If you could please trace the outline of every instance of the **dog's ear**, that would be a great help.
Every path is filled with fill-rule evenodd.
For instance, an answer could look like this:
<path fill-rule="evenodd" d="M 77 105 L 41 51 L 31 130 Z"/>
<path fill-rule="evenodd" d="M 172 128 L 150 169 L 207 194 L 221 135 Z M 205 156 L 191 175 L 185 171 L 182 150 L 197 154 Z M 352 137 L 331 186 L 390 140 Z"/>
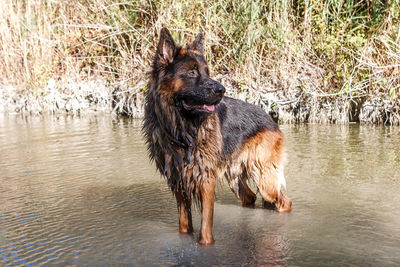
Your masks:
<path fill-rule="evenodd" d="M 166 64 L 174 62 L 173 61 L 176 49 L 176 46 L 174 41 L 168 29 L 163 27 L 160 33 L 160 38 L 157 49 L 157 55 L 161 58 L 159 59 L 163 60 Z"/>
<path fill-rule="evenodd" d="M 203 34 L 201 33 L 199 33 L 195 39 L 191 44 L 187 45 L 187 49 L 196 50 L 203 54 Z"/>

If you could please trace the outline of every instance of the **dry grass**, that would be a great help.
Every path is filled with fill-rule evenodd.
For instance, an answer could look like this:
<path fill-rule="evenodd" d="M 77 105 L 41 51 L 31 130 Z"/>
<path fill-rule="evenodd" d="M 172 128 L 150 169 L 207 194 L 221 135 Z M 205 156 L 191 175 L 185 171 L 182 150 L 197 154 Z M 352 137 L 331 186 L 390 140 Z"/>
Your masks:
<path fill-rule="evenodd" d="M 166 25 L 180 45 L 191 39 L 200 31 L 205 32 L 206 56 L 214 75 L 228 87 L 230 94 L 261 106 L 284 121 L 334 122 L 343 123 L 353 120 L 399 124 L 400 24 L 399 0 L 387 1 L 333 1 L 329 0 L 289 1 L 231 1 L 221 0 L 208 2 L 200 1 L 144 1 L 137 0 L 121 2 L 104 0 L 80 1 L 2 0 L 0 4 L 0 82 L 2 107 L 12 111 L 19 110 L 36 113 L 61 110 L 78 112 L 89 107 L 105 109 L 113 107 L 114 112 L 141 117 L 143 93 L 146 89 L 146 76 L 160 29 Z"/>

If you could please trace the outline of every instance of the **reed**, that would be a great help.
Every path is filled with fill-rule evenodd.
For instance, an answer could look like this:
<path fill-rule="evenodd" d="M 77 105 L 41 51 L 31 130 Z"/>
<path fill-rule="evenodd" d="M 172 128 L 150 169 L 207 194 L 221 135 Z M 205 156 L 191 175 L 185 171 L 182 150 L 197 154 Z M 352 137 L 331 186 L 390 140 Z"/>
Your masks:
<path fill-rule="evenodd" d="M 165 26 L 169 28 L 177 41 L 182 44 L 200 31 L 205 32 L 206 56 L 213 74 L 227 85 L 230 93 L 262 106 L 268 111 L 275 112 L 285 121 L 315 121 L 346 122 L 372 116 L 363 107 L 373 106 L 375 113 L 395 112 L 399 105 L 400 78 L 400 0 L 382 0 L 364 1 L 358 0 L 252 1 L 248 0 L 182 1 L 165 0 L 161 1 L 136 0 L 119 2 L 106 0 L 84 1 L 2 0 L 0 4 L 0 83 L 3 89 L 3 102 L 9 103 L 11 98 L 19 99 L 24 110 L 22 99 L 37 99 L 38 111 L 46 109 L 44 102 L 53 103 L 53 111 L 73 98 L 78 102 L 85 100 L 86 107 L 92 98 L 106 105 L 113 105 L 116 112 L 140 115 L 142 95 L 146 88 L 146 77 L 160 29 Z M 396 115 L 389 119 L 396 124 Z M 99 93 L 98 82 L 103 84 Z M 71 86 L 83 82 L 83 86 Z M 384 101 L 391 105 L 381 106 Z M 51 100 L 52 95 L 60 98 Z"/>

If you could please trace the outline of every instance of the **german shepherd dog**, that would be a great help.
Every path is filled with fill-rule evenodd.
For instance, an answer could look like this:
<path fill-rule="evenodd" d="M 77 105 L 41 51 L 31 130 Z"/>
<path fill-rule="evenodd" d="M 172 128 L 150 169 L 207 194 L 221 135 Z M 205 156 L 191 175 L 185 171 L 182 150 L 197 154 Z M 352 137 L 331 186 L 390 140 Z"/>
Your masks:
<path fill-rule="evenodd" d="M 280 212 L 290 211 L 292 202 L 281 190 L 285 185 L 283 170 L 285 157 L 283 152 L 284 138 L 276 123 L 260 108 L 242 101 L 224 96 L 225 88 L 218 82 L 210 78 L 208 67 L 203 55 L 203 37 L 201 32 L 195 40 L 184 48 L 176 45 L 168 29 L 163 28 L 160 33 L 160 37 L 150 74 L 145 105 L 145 117 L 143 129 L 151 159 L 155 161 L 156 167 L 165 178 L 176 198 L 179 215 L 179 233 L 189 233 L 193 231 L 191 212 L 192 199 L 201 206 L 201 226 L 199 244 L 206 245 L 214 243 L 212 231 L 215 187 L 217 179 L 224 176 L 235 195 L 245 207 L 254 204 L 257 195 L 246 185 L 248 180 L 254 181 L 262 197 L 265 206 L 271 207 Z"/>

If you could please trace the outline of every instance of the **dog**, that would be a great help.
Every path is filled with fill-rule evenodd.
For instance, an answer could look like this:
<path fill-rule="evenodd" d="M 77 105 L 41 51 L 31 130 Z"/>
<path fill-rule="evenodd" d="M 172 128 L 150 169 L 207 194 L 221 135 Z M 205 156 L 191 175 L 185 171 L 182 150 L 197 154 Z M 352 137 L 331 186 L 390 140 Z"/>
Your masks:
<path fill-rule="evenodd" d="M 210 78 L 209 70 L 203 54 L 203 36 L 200 32 L 193 42 L 184 47 L 177 46 L 168 29 L 162 28 L 149 77 L 148 88 L 145 99 L 145 114 L 143 130 L 150 157 L 155 163 L 158 170 L 165 178 L 177 201 L 180 233 L 191 233 L 193 229 L 191 212 L 192 200 L 201 207 L 201 226 L 199 240 L 200 245 L 209 245 L 214 243 L 212 229 L 213 221 L 215 186 L 218 178 L 225 177 L 231 189 L 244 206 L 253 206 L 257 196 L 246 183 L 252 179 L 261 195 L 265 207 L 273 208 L 280 212 L 291 211 L 292 201 L 281 191 L 286 185 L 283 171 L 285 158 L 284 147 L 284 137 L 277 124 L 260 108 L 236 99 L 224 96 L 225 88 L 218 82 Z"/>

